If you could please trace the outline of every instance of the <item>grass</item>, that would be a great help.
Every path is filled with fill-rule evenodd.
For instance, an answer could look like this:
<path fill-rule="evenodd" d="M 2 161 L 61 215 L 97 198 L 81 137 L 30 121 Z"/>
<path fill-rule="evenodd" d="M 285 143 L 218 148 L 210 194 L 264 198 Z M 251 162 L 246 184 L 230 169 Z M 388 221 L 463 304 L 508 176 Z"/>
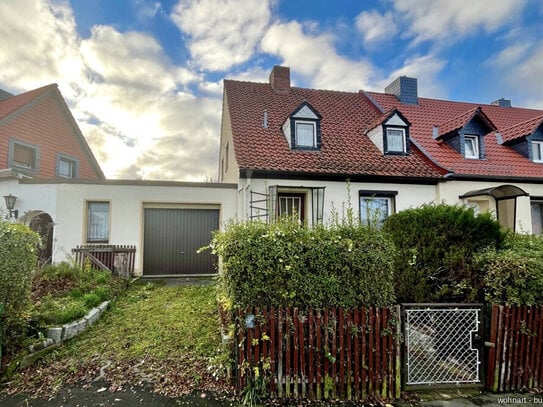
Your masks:
<path fill-rule="evenodd" d="M 106 380 L 113 391 L 130 385 L 150 383 L 157 392 L 170 396 L 178 396 L 197 388 L 211 390 L 223 390 L 228 386 L 215 376 L 214 360 L 225 361 L 221 348 L 215 286 L 186 286 L 168 287 L 150 283 L 131 285 L 92 328 L 49 355 L 38 364 L 21 373 L 11 385 L 13 390 L 47 396 L 61 386 L 79 384 L 100 378 Z"/>
<path fill-rule="evenodd" d="M 47 266 L 38 271 L 33 280 L 33 289 L 32 294 L 33 306 L 29 313 L 42 326 L 59 325 L 76 320 L 84 316 L 88 311 L 102 302 L 113 298 L 126 287 L 126 281 L 112 276 L 109 272 L 98 271 L 88 267 L 84 269 L 69 263 L 59 263 L 61 264 Z"/>

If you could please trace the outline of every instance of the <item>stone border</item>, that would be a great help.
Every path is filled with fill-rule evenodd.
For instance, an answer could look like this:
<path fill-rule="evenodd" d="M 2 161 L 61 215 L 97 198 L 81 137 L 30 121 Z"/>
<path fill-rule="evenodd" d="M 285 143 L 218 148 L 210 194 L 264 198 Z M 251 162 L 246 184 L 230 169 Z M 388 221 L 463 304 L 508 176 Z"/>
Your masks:
<path fill-rule="evenodd" d="M 111 301 L 104 301 L 99 306 L 92 309 L 88 312 L 86 316 L 79 320 L 65 324 L 59 327 L 48 328 L 46 332 L 46 338 L 44 341 L 29 347 L 29 352 L 34 352 L 48 347 L 52 345 L 72 338 L 78 335 L 94 324 L 108 307 Z"/>

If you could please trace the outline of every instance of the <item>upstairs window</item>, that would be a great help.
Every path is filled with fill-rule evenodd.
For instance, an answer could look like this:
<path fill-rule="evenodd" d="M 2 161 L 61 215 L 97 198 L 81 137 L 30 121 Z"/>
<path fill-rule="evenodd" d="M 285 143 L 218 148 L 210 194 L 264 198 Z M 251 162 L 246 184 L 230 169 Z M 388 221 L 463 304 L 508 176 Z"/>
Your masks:
<path fill-rule="evenodd" d="M 76 178 L 77 176 L 78 164 L 78 160 L 63 156 L 57 156 L 57 176 L 65 178 Z"/>
<path fill-rule="evenodd" d="M 534 162 L 543 163 L 543 141 L 532 141 L 532 148 L 533 160 Z"/>
<path fill-rule="evenodd" d="M 10 140 L 9 151 L 9 165 L 12 166 L 32 170 L 38 170 L 38 163 L 39 151 L 38 147 L 33 145 L 13 140 Z"/>
<path fill-rule="evenodd" d="M 402 154 L 406 152 L 405 131 L 403 128 L 386 128 L 386 153 L 400 153 Z"/>
<path fill-rule="evenodd" d="M 312 148 L 316 148 L 316 126 L 315 122 L 299 121 L 295 121 L 295 144 L 297 147 Z"/>
<path fill-rule="evenodd" d="M 465 135 L 464 138 L 464 154 L 465 158 L 474 159 L 478 159 L 480 158 L 479 151 L 479 140 L 478 136 L 474 135 Z"/>

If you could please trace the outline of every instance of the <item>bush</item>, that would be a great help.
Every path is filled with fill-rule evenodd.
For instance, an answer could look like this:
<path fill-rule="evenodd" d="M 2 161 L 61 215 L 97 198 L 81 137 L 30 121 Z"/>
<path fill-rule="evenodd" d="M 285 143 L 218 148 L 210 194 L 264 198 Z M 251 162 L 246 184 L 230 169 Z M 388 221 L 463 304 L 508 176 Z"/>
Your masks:
<path fill-rule="evenodd" d="M 399 212 L 388 218 L 383 227 L 383 231 L 389 234 L 398 249 L 395 268 L 396 295 L 401 302 L 457 302 L 483 300 L 483 276 L 472 267 L 473 256 L 486 247 L 497 248 L 501 246 L 505 235 L 497 221 L 488 213 L 475 215 L 473 209 L 457 205 L 433 204 Z"/>
<path fill-rule="evenodd" d="M 379 231 L 353 225 L 318 226 L 309 228 L 287 218 L 270 225 L 259 222 L 232 224 L 223 232 L 216 232 L 210 248 L 221 257 L 221 286 L 235 306 L 320 307 L 353 307 L 363 305 L 385 306 L 394 303 L 393 284 L 393 268 L 394 246 Z"/>
<path fill-rule="evenodd" d="M 31 284 L 37 261 L 37 250 L 39 243 L 39 236 L 24 225 L 0 219 L 0 303 L 4 306 L 3 342 L 8 349 L 15 344 L 17 339 L 25 329 L 26 315 L 30 302 Z"/>
<path fill-rule="evenodd" d="M 491 249 L 484 252 L 476 257 L 476 267 L 484 273 L 485 291 L 485 298 L 488 302 L 512 305 L 543 305 L 543 240 L 542 236 L 518 235 L 512 234 L 507 237 L 504 249 L 499 251 Z"/>

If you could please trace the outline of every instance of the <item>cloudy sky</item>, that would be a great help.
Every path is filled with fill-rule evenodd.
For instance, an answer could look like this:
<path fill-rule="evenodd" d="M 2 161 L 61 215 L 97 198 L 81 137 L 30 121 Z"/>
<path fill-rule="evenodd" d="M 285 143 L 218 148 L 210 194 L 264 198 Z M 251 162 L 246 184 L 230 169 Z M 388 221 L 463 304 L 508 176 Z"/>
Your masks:
<path fill-rule="evenodd" d="M 0 88 L 18 93 L 56 82 L 108 178 L 200 180 L 217 178 L 223 78 L 266 81 L 273 64 L 289 66 L 295 86 L 354 91 L 359 89 L 381 91 L 395 76 L 404 75 L 418 77 L 420 96 L 488 103 L 501 97 L 511 99 L 514 106 L 543 107 L 543 2 L 535 0 L 162 0 L 0 0 Z"/>

